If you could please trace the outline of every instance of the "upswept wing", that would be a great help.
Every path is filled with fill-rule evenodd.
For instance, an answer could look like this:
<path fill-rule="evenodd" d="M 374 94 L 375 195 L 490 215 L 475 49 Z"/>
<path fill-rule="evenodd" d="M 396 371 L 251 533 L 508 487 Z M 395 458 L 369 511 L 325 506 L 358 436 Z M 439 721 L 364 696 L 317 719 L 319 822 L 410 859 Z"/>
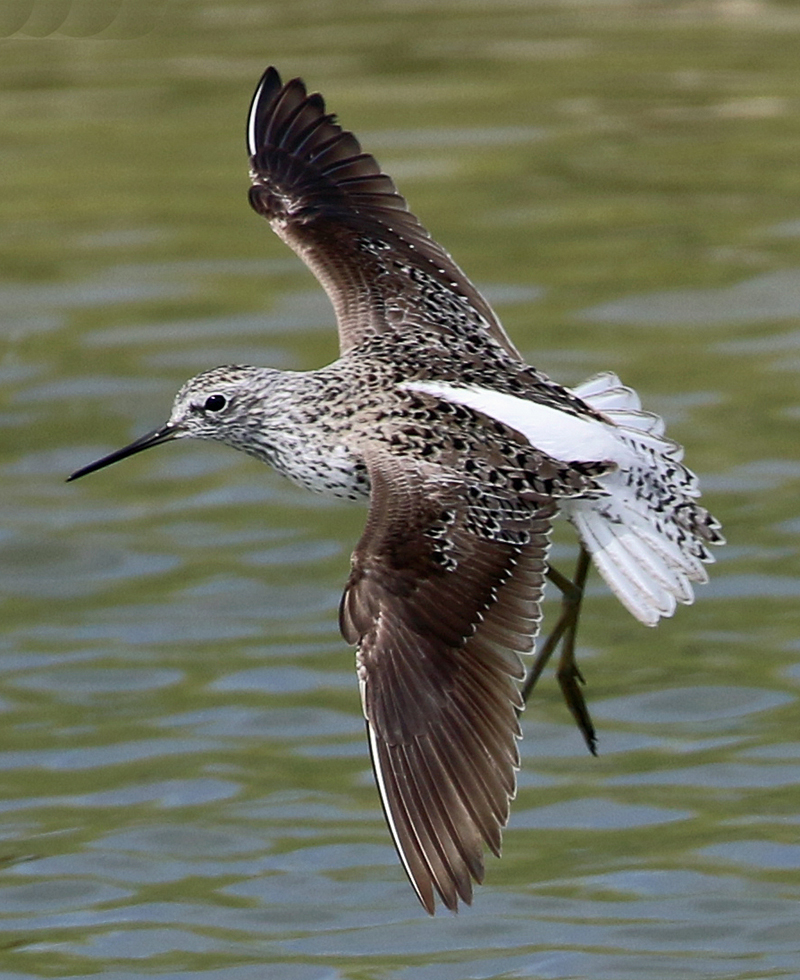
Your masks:
<path fill-rule="evenodd" d="M 486 301 L 449 256 L 429 235 L 371 155 L 363 153 L 354 134 L 343 130 L 326 110 L 321 94 L 308 94 L 300 78 L 283 84 L 277 71 L 269 67 L 258 85 L 251 106 L 247 130 L 252 185 L 249 198 L 253 208 L 269 220 L 273 229 L 308 265 L 329 295 L 335 309 L 342 352 L 384 331 L 417 327 L 469 334 L 474 339 L 493 337 L 514 357 L 520 357 Z"/>
<path fill-rule="evenodd" d="M 433 914 L 436 891 L 449 910 L 472 900 L 472 881 L 483 881 L 483 843 L 499 856 L 502 832 L 516 788 L 518 711 L 523 706 L 515 683 L 524 673 L 518 654 L 531 652 L 539 623 L 549 531 L 555 507 L 546 502 L 524 522 L 530 536 L 523 546 L 483 539 L 466 529 L 461 489 L 426 478 L 415 463 L 379 452 L 367 457 L 373 487 L 366 530 L 353 555 L 352 571 L 342 600 L 340 622 L 344 638 L 358 646 L 357 663 L 373 765 L 387 822 L 408 877 L 427 911 Z"/>

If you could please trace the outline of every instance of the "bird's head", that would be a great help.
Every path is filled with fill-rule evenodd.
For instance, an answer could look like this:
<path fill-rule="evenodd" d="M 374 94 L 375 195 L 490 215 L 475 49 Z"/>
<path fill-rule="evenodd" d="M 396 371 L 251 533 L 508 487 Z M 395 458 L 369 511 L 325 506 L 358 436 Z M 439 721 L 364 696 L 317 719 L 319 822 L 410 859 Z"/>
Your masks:
<path fill-rule="evenodd" d="M 270 369 L 244 366 L 222 366 L 199 374 L 185 383 L 176 395 L 169 419 L 164 425 L 135 440 L 126 446 L 75 471 L 67 480 L 72 481 L 151 447 L 182 438 L 197 438 L 223 442 L 235 448 L 253 452 L 254 440 L 262 419 L 266 420 L 264 406 L 269 404 L 269 395 L 278 372 Z"/>

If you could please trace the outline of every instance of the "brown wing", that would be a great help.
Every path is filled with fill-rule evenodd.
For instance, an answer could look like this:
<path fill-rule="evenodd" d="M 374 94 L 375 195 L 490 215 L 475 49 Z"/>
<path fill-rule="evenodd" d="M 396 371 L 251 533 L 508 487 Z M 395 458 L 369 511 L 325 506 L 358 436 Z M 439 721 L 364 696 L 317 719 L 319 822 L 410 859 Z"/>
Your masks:
<path fill-rule="evenodd" d="M 411 329 L 416 325 L 448 331 L 468 331 L 473 338 L 490 335 L 515 357 L 519 356 L 490 307 L 446 252 L 430 237 L 372 156 L 362 152 L 358 140 L 336 123 L 319 94 L 308 95 L 301 79 L 294 79 L 283 85 L 275 68 L 269 68 L 261 79 L 251 105 L 247 132 L 251 171 L 250 203 L 255 210 L 267 218 L 278 235 L 304 260 L 326 290 L 336 311 L 342 352 L 372 335 L 401 326 Z"/>
<path fill-rule="evenodd" d="M 497 855 L 516 785 L 519 694 L 516 682 L 524 673 L 518 654 L 531 651 L 539 623 L 552 505 L 545 504 L 525 520 L 529 543 L 521 546 L 483 539 L 467 529 L 460 487 L 436 485 L 411 464 L 384 454 L 368 461 L 372 483 L 371 506 L 366 530 L 353 556 L 352 572 L 342 600 L 340 622 L 344 638 L 358 646 L 357 662 L 374 771 L 387 821 L 406 872 L 427 912 L 434 914 L 434 888 L 449 909 L 472 899 L 472 880 L 483 880 L 483 842 Z"/>

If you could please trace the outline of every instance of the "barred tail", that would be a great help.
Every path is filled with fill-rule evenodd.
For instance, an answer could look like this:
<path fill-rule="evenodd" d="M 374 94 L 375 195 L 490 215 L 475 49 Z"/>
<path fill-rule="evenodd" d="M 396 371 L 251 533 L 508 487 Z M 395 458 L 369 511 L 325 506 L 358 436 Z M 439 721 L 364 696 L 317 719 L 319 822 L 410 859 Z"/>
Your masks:
<path fill-rule="evenodd" d="M 656 625 L 660 617 L 673 615 L 677 602 L 692 603 L 694 595 L 691 583 L 708 581 L 704 564 L 715 561 L 707 546 L 725 543 L 717 520 L 695 500 L 699 495 L 696 477 L 681 462 L 683 448 L 663 436 L 664 422 L 659 416 L 642 411 L 639 398 L 633 390 L 622 385 L 614 374 L 601 374 L 576 387 L 573 392 L 613 423 L 633 462 L 597 479 L 609 495 L 597 498 L 565 501 L 564 508 L 603 577 L 631 614 L 646 625 Z"/>

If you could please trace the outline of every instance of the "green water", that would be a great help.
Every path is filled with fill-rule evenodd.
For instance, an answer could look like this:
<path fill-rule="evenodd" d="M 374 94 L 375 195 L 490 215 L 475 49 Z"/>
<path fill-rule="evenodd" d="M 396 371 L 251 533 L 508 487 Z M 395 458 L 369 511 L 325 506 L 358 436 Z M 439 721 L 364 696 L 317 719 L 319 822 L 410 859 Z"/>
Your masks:
<path fill-rule="evenodd" d="M 800 977 L 800 804 L 798 550 L 800 311 L 800 8 L 792 2 L 576 3 L 310 0 L 228 4 L 199 0 L 120 4 L 74 0 L 71 5 L 8 3 L 0 16 L 0 278 L 2 430 L 0 693 L 0 975 L 14 978 L 94 975 L 345 980 L 456 980 L 505 977 L 658 980 Z M 387 838 L 369 768 L 351 652 L 336 633 L 336 608 L 364 511 L 300 493 L 251 460 L 207 444 L 166 447 L 66 487 L 68 472 L 162 422 L 181 381 L 203 368 L 234 361 L 309 369 L 336 356 L 332 315 L 316 282 L 247 206 L 243 121 L 254 83 L 268 62 L 307 79 L 396 179 L 415 211 L 488 294 L 526 357 L 564 383 L 613 369 L 666 418 L 730 538 L 696 604 L 653 631 L 638 625 L 594 579 L 581 630 L 581 656 L 600 739 L 600 759 L 589 758 L 548 673 L 526 713 L 520 786 L 501 862 L 491 859 L 473 908 L 428 920 L 416 904 Z M 560 529 L 554 556 L 568 568 L 574 544 Z"/>

